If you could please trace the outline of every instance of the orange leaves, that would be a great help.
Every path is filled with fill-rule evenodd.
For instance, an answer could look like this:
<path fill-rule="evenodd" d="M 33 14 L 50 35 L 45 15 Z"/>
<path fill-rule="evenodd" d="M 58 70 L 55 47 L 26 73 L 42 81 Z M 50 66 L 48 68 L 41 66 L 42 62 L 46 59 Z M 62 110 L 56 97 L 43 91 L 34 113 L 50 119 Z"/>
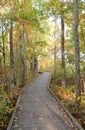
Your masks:
<path fill-rule="evenodd" d="M 53 91 L 57 94 L 55 95 L 58 95 L 60 99 L 64 100 L 66 102 L 73 101 L 74 100 L 74 96 L 73 92 L 69 91 L 69 92 L 65 89 L 67 88 L 60 87 L 56 86 L 58 87 L 54 86 L 52 87 Z"/>
<path fill-rule="evenodd" d="M 20 24 L 24 23 L 22 18 L 21 20 L 20 18 L 19 22 Z"/>
<path fill-rule="evenodd" d="M 25 21 L 24 30 L 27 34 L 31 34 L 32 32 L 32 28 L 29 24 L 28 26 L 28 22 L 27 24 Z"/>
<path fill-rule="evenodd" d="M 66 95 L 64 90 L 65 89 L 61 87 L 57 87 L 56 89 L 56 93 L 57 91 L 58 95 L 63 95 L 61 94 Z"/>
<path fill-rule="evenodd" d="M 0 2 L 0 6 L 2 6 L 2 2 Z"/>
<path fill-rule="evenodd" d="M 22 47 L 24 43 L 20 42 L 19 41 L 19 46 Z"/>
<path fill-rule="evenodd" d="M 83 44 L 85 47 L 85 40 Z"/>
<path fill-rule="evenodd" d="M 25 20 L 23 19 L 19 19 L 19 24 L 23 25 L 25 22 Z"/>
<path fill-rule="evenodd" d="M 20 93 L 18 89 L 14 88 L 13 92 L 15 100 L 19 95 Z"/>

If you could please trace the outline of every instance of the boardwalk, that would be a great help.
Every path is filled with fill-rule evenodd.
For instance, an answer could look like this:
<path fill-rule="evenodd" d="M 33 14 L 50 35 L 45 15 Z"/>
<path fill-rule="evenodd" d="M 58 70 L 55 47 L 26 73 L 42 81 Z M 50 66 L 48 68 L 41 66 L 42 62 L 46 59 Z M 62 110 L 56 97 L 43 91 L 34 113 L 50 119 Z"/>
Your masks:
<path fill-rule="evenodd" d="M 39 78 L 34 81 L 31 85 L 25 88 L 22 94 L 18 109 L 13 126 L 11 130 L 72 130 L 72 129 L 64 118 L 63 116 L 63 112 L 60 110 L 60 106 L 59 105 L 54 98 L 47 89 L 47 87 L 48 87 L 51 75 L 49 72 L 45 72 L 41 74 Z"/>

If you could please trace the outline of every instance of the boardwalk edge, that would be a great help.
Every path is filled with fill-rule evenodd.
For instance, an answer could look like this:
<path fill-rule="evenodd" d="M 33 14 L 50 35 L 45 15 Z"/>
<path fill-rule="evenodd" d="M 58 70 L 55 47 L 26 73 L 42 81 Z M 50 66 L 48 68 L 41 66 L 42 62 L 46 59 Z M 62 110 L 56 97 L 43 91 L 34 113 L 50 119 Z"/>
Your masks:
<path fill-rule="evenodd" d="M 65 108 L 63 103 L 61 103 L 63 102 L 59 100 L 59 99 L 54 93 L 50 87 L 48 87 L 49 92 L 53 95 L 53 96 L 59 103 L 63 108 L 65 112 L 66 112 L 68 117 L 71 119 L 75 126 L 76 127 L 80 130 L 84 130 L 82 127 L 76 120 L 69 111 L 70 110 L 68 110 Z"/>
<path fill-rule="evenodd" d="M 18 107 L 21 97 L 23 91 L 26 86 L 27 86 L 29 85 L 25 85 L 22 89 L 19 96 L 17 101 L 16 104 L 16 105 L 13 112 L 8 124 L 7 130 L 11 130 L 12 125 L 15 117 L 15 115 L 17 111 Z"/>
<path fill-rule="evenodd" d="M 25 87 L 29 86 L 30 88 L 30 86 L 35 79 L 36 81 L 36 77 L 32 82 L 28 84 L 23 87 L 17 100 L 16 105 L 10 119 L 6 130 L 11 130 L 15 116 L 16 113 L 19 105 L 22 94 L 25 88 Z M 38 78 L 40 75 L 37 77 Z"/>

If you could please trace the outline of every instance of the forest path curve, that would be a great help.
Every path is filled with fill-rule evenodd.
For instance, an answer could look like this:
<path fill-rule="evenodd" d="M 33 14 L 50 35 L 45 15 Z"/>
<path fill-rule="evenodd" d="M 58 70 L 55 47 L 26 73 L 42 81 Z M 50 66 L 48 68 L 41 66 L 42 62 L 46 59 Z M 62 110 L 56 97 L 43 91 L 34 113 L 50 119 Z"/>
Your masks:
<path fill-rule="evenodd" d="M 30 86 L 24 88 L 20 101 L 18 109 L 16 115 L 15 120 L 11 129 L 12 130 L 72 130 L 72 129 L 69 124 L 68 121 L 66 121 L 64 117 L 64 113 L 63 113 L 59 104 L 50 93 L 47 88 L 50 84 L 51 77 L 51 73 L 49 72 L 44 72 L 34 81 L 30 84 Z"/>

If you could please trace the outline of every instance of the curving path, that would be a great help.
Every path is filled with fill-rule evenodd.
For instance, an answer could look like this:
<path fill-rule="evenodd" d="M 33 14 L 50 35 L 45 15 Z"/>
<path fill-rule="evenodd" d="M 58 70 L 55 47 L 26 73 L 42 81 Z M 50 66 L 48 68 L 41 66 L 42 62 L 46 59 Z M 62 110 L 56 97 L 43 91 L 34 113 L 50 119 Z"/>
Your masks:
<path fill-rule="evenodd" d="M 63 111 L 60 109 L 62 109 L 59 105 L 54 98 L 47 89 L 48 86 L 50 85 L 51 75 L 49 72 L 44 72 L 34 81 L 29 85 L 31 86 L 25 87 L 25 88 L 22 94 L 18 109 L 13 126 L 11 130 L 72 130 L 72 129 L 69 124 L 68 121 L 65 120 Z"/>

